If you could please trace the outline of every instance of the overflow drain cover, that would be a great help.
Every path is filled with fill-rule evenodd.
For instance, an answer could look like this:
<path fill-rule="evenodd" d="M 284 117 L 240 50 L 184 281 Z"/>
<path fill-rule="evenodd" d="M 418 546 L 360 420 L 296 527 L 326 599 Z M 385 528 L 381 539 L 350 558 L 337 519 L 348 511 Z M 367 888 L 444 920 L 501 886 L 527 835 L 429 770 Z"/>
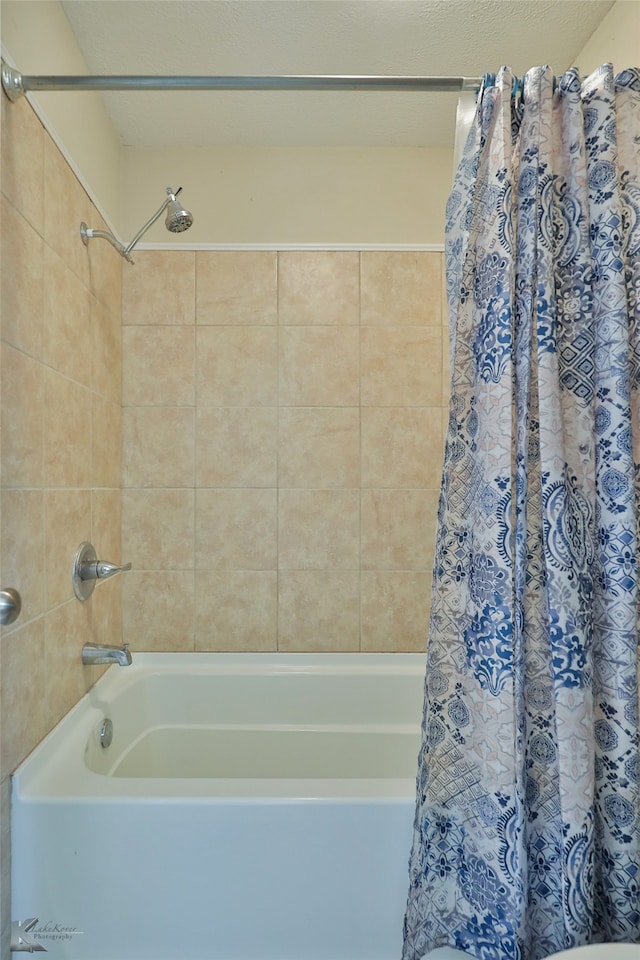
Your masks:
<path fill-rule="evenodd" d="M 99 738 L 102 748 L 108 748 L 112 742 L 113 734 L 113 724 L 110 718 L 104 718 L 100 726 L 99 733 Z"/>

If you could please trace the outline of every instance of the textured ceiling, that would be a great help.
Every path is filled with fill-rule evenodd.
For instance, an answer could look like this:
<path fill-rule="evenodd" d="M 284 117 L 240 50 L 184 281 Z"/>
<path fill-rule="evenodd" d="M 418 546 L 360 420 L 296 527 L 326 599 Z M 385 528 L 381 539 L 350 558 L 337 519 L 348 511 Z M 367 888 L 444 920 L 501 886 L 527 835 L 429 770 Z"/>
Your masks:
<path fill-rule="evenodd" d="M 611 0 L 337 0 L 64 0 L 63 6 L 92 74 L 182 74 L 227 75 L 346 74 L 458 75 L 475 76 L 497 71 L 504 62 L 520 74 L 533 65 L 548 63 L 559 74 L 570 65 L 612 5 Z M 107 110 L 123 144 L 137 146 L 247 144 L 257 145 L 446 146 L 453 142 L 457 94 L 354 92 L 148 92 L 104 94 Z"/>

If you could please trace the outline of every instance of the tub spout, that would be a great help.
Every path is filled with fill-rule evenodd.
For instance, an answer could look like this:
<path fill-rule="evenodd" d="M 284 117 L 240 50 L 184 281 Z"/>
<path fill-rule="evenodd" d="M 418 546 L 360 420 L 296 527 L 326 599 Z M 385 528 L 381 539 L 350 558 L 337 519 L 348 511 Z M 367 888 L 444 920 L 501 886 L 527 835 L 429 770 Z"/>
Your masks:
<path fill-rule="evenodd" d="M 86 665 L 95 665 L 116 663 L 121 666 L 126 666 L 132 664 L 132 657 L 127 643 L 120 647 L 103 644 L 86 643 L 83 648 L 82 653 L 82 663 Z"/>

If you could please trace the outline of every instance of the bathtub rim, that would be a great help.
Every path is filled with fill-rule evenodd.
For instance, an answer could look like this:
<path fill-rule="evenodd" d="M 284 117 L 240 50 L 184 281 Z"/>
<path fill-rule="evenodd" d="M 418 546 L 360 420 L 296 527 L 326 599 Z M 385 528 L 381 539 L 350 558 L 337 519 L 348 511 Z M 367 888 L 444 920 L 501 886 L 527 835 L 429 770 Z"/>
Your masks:
<path fill-rule="evenodd" d="M 415 799 L 415 777 L 392 779 L 342 779 L 338 781 L 320 779 L 270 780 L 266 779 L 148 778 L 114 778 L 95 773 L 84 764 L 84 752 L 88 737 L 105 714 L 105 706 L 114 697 L 144 677 L 159 673 L 187 674 L 209 670 L 219 675 L 242 675 L 314 673 L 321 675 L 425 675 L 425 658 L 423 654 L 401 653 L 338 653 L 318 654 L 296 653 L 143 653 L 133 653 L 133 664 L 127 668 L 111 666 L 18 766 L 11 778 L 13 802 L 30 803 L 172 802 L 263 803 L 301 802 L 342 803 L 382 802 L 397 803 Z M 63 759 L 61 768 L 53 769 L 53 755 Z"/>

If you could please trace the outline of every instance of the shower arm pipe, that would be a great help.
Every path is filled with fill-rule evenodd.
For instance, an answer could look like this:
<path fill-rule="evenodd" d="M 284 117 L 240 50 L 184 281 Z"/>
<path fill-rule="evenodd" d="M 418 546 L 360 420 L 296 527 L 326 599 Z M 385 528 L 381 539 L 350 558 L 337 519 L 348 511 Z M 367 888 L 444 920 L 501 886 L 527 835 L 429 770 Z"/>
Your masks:
<path fill-rule="evenodd" d="M 155 214 L 143 225 L 134 237 L 123 249 L 122 253 L 126 260 L 130 260 L 129 254 L 147 230 L 156 222 L 167 207 L 171 200 L 178 196 L 182 190 L 180 186 L 174 193 L 167 187 L 167 197 Z"/>
<path fill-rule="evenodd" d="M 103 230 L 89 228 L 83 221 L 80 226 L 80 233 L 83 243 L 87 246 L 90 239 L 98 238 L 107 240 L 118 252 L 122 256 L 132 265 L 134 262 L 130 255 L 130 251 L 126 249 L 124 244 L 119 241 L 111 232 Z"/>
<path fill-rule="evenodd" d="M 361 91 L 448 92 L 472 92 L 477 94 L 484 78 L 475 78 L 444 76 L 291 75 L 279 76 L 160 76 L 128 75 L 100 76 L 25 76 L 4 62 L 1 71 L 2 88 L 10 100 L 15 101 L 28 92 L 51 91 L 197 90 L 274 91 L 278 90 L 301 91 Z"/>
<path fill-rule="evenodd" d="M 134 262 L 130 255 L 132 250 L 141 238 L 152 225 L 156 222 L 172 200 L 178 196 L 182 190 L 180 186 L 175 192 L 167 187 L 167 197 L 159 208 L 140 229 L 129 243 L 125 245 L 115 238 L 112 233 L 98 229 L 91 229 L 83 222 L 80 227 L 80 232 L 82 240 L 86 247 L 88 243 L 89 239 L 99 238 L 107 240 L 129 263 L 133 264 Z"/>

